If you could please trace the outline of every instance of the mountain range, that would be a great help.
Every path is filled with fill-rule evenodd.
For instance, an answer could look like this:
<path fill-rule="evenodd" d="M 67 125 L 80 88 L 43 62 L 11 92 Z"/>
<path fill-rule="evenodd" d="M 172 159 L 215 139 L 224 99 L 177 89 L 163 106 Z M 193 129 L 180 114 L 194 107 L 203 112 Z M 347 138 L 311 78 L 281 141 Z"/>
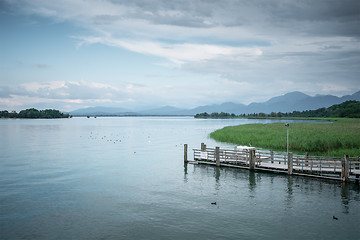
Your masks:
<path fill-rule="evenodd" d="M 234 113 L 238 115 L 241 114 L 258 113 L 262 112 L 268 114 L 272 112 L 288 112 L 310 110 L 315 110 L 319 108 L 328 107 L 350 100 L 355 100 L 360 101 L 360 91 L 357 92 L 351 95 L 346 95 L 342 97 L 339 97 L 331 95 L 322 95 L 310 96 L 301 92 L 295 91 L 280 96 L 274 97 L 265 102 L 257 103 L 251 103 L 248 105 L 229 102 L 218 104 L 201 106 L 191 109 L 183 109 L 170 106 L 140 111 L 134 111 L 124 108 L 94 107 L 79 109 L 68 113 L 74 116 L 95 115 L 116 115 L 120 116 L 153 115 L 194 115 L 198 113 L 209 112 L 207 113 L 218 112 Z"/>

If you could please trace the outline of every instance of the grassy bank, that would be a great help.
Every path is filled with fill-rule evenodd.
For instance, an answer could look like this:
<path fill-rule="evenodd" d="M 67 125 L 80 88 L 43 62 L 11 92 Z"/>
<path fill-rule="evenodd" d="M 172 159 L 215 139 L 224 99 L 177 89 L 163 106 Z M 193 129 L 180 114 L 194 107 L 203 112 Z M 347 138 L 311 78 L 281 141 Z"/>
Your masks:
<path fill-rule="evenodd" d="M 360 119 L 332 119 L 333 123 L 294 123 L 290 124 L 289 133 L 289 151 L 299 154 L 304 154 L 306 151 L 313 155 L 343 156 L 345 154 L 352 156 L 360 156 Z M 228 127 L 218 130 L 210 134 L 210 137 L 218 141 L 231 143 L 239 145 L 251 145 L 256 147 L 286 152 L 286 128 L 283 123 L 275 123 L 271 124 L 251 124 Z"/>

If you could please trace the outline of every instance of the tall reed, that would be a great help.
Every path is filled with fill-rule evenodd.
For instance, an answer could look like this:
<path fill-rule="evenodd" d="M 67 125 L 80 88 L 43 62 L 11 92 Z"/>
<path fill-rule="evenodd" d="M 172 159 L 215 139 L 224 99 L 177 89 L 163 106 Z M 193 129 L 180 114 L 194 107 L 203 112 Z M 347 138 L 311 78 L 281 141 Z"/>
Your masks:
<path fill-rule="evenodd" d="M 330 123 L 291 123 L 289 129 L 289 151 L 296 153 L 303 154 L 307 152 L 314 155 L 323 155 L 342 156 L 345 154 L 352 156 L 360 156 L 360 119 L 336 119 Z M 210 134 L 210 137 L 218 141 L 231 143 L 239 145 L 250 145 L 261 148 L 279 151 L 286 151 L 287 137 L 286 128 L 283 123 L 274 123 L 272 124 L 249 124 L 223 128 Z"/>

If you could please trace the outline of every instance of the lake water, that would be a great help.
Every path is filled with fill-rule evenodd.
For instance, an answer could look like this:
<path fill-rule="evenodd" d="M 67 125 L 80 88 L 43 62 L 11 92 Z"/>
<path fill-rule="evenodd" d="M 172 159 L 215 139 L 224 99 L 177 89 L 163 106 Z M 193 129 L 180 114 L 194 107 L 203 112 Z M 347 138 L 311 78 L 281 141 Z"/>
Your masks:
<path fill-rule="evenodd" d="M 183 163 L 183 143 L 189 144 L 189 159 L 193 159 L 192 148 L 200 148 L 200 143 L 204 142 L 210 147 L 233 147 L 232 145 L 217 143 L 208 137 L 210 132 L 225 126 L 259 122 L 266 123 L 270 120 L 206 120 L 187 117 L 133 117 L 101 118 L 52 119 L 48 120 L 0 120 L 0 239 L 358 239 L 360 235 L 360 186 L 355 184 L 346 185 L 339 182 L 267 173 L 256 173 L 245 170 L 196 165 Z"/>

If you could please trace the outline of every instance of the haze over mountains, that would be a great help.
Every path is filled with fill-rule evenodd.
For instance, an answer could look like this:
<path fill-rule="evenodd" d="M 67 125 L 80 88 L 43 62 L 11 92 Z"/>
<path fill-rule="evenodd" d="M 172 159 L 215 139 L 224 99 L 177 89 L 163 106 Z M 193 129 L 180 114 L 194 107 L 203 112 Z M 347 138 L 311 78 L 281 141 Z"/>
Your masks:
<path fill-rule="evenodd" d="M 309 110 L 313 110 L 324 107 L 329 107 L 335 104 L 338 104 L 350 100 L 355 100 L 360 101 L 360 91 L 353 94 L 340 97 L 329 95 L 322 95 L 310 96 L 301 92 L 295 91 L 297 92 L 291 92 L 280 96 L 274 97 L 265 102 L 259 103 L 252 103 L 248 105 L 241 104 L 230 102 L 219 104 L 201 106 L 191 109 L 182 109 L 169 106 L 141 111 L 134 111 L 130 109 L 123 108 L 93 107 L 80 109 L 70 112 L 70 114 L 75 116 L 80 115 L 117 115 L 121 116 L 134 115 L 194 115 L 198 113 L 209 112 L 207 113 L 218 112 L 234 113 L 238 115 L 241 114 L 258 113 L 262 112 L 267 114 L 273 112 L 288 112 Z"/>

